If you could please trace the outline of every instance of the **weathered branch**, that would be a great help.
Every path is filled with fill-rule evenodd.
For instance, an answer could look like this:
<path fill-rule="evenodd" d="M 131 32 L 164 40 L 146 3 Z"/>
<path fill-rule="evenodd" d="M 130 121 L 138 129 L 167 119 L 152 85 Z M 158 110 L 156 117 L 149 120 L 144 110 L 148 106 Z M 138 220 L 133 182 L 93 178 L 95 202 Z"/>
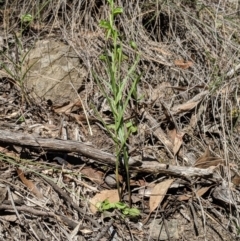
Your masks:
<path fill-rule="evenodd" d="M 97 149 L 92 146 L 79 142 L 67 140 L 49 139 L 35 137 L 29 134 L 13 132 L 5 130 L 0 130 L 0 143 L 11 144 L 23 146 L 40 150 L 49 151 L 57 151 L 70 153 L 73 152 L 79 153 L 84 156 L 88 157 L 102 164 L 107 165 L 115 166 L 115 156 Z M 134 161 L 130 166 L 130 170 L 137 172 L 142 172 L 156 174 L 158 173 L 161 174 L 173 176 L 180 176 L 189 178 L 192 177 L 202 177 L 206 178 L 213 177 L 214 173 L 212 169 L 203 169 L 191 167 L 175 166 L 153 162 L 144 161 L 140 166 L 134 165 Z"/>
<path fill-rule="evenodd" d="M 23 146 L 40 150 L 48 151 L 52 151 L 67 152 L 67 153 L 74 152 L 80 153 L 85 156 L 90 158 L 104 162 L 106 164 L 115 165 L 115 159 L 114 155 L 101 151 L 97 149 L 92 146 L 84 144 L 80 142 L 67 140 L 54 139 L 50 139 L 35 137 L 32 135 L 24 133 L 11 132 L 6 130 L 0 130 L 0 142 Z"/>

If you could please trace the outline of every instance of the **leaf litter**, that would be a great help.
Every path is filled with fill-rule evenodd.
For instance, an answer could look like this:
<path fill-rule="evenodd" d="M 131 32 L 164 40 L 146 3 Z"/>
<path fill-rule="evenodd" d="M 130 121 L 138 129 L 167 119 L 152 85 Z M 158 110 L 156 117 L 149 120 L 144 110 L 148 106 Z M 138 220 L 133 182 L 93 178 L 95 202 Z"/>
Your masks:
<path fill-rule="evenodd" d="M 174 180 L 175 179 L 170 179 L 159 183 L 155 185 L 151 193 L 150 200 L 149 198 L 149 203 L 150 213 L 151 213 L 160 205 L 166 194 L 169 188 Z"/>
<path fill-rule="evenodd" d="M 130 15 L 143 17 L 141 22 L 136 21 L 138 31 L 135 33 L 141 56 L 141 64 L 137 69 L 143 75 L 139 90 L 139 103 L 131 102 L 131 108 L 126 109 L 126 119 L 130 118 L 137 126 L 145 126 L 130 138 L 128 143 L 131 159 L 141 159 L 137 166 L 130 166 L 132 195 L 136 200 L 134 204 L 142 213 L 138 220 L 126 220 L 119 215 L 104 217 L 96 210 L 90 212 L 95 199 L 103 201 L 107 199 L 111 202 L 120 201 L 114 183 L 110 185 L 104 180 L 114 179 L 114 166 L 93 156 L 72 151 L 59 150 L 54 151 L 42 146 L 19 146 L 11 143 L 11 139 L 16 141 L 15 133 L 19 132 L 32 135 L 37 142 L 41 138 L 57 140 L 64 138 L 66 144 L 69 140 L 85 144 L 103 152 L 111 159 L 114 155 L 113 143 L 95 112 L 99 110 L 105 120 L 112 122 L 111 110 L 91 79 L 90 68 L 88 78 L 78 91 L 83 102 L 78 99 L 61 104 L 31 98 L 31 91 L 26 92 L 28 101 L 24 102 L 19 83 L 1 69 L 0 94 L 0 129 L 8 130 L 12 135 L 1 137 L 1 160 L 0 165 L 1 183 L 10 186 L 10 196 L 3 187 L 1 207 L 2 217 L 1 225 L 5 231 L 4 237 L 7 241 L 12 234 L 19 240 L 27 236 L 29 240 L 52 239 L 60 234 L 62 240 L 70 239 L 95 240 L 100 234 L 104 237 L 114 236 L 121 240 L 130 240 L 133 234 L 140 240 L 159 239 L 149 232 L 149 223 L 157 229 L 152 221 L 158 220 L 159 224 L 171 227 L 171 232 L 163 235 L 158 228 L 158 235 L 164 240 L 171 238 L 171 233 L 177 233 L 181 239 L 198 241 L 200 237 L 209 240 L 234 240 L 238 238 L 239 194 L 239 92 L 237 76 L 238 72 L 235 37 L 239 34 L 232 38 L 232 31 L 228 34 L 229 22 L 222 22 L 235 7 L 218 3 L 223 11 L 213 15 L 223 24 L 218 26 L 210 20 L 215 7 L 207 1 L 208 11 L 201 9 L 196 15 L 194 3 L 162 4 L 159 17 L 152 20 L 151 13 L 145 13 L 142 3 L 134 11 L 129 2 L 125 3 Z M 47 33 L 56 39 L 60 39 L 75 48 L 83 62 L 97 66 L 100 74 L 104 70 L 97 58 L 105 44 L 104 34 L 99 31 L 97 20 L 103 12 L 96 12 L 94 7 L 87 8 L 79 3 L 84 10 L 85 19 L 71 18 L 75 25 L 67 35 L 69 13 L 57 14 L 54 21 L 57 26 L 50 20 L 36 29 L 36 23 L 30 23 L 27 32 L 33 41 L 29 41 L 24 34 L 23 45 L 27 50 L 36 38 L 45 38 Z M 15 49 L 17 46 L 13 36 L 6 32 L 2 38 L 9 53 L 17 58 Z M 4 9 L 4 24 L 8 25 L 8 20 L 20 14 L 13 8 L 14 13 L 10 15 Z M 220 38 L 212 38 L 214 32 L 210 30 L 215 29 L 220 37 L 228 40 L 216 45 Z M 36 202 L 32 196 L 49 199 L 46 204 Z M 130 28 L 123 27 L 125 38 L 133 36 Z M 45 13 L 58 11 L 53 4 L 44 9 Z M 83 22 L 91 16 L 96 31 L 92 31 L 93 27 Z M 123 179 L 121 187 L 125 197 L 127 192 L 124 186 L 124 173 L 120 173 Z M 119 24 L 129 21 L 126 15 L 122 15 Z M 25 219 L 25 225 L 19 223 L 17 213 Z M 154 27 L 156 22 L 164 22 L 164 27 L 160 24 L 159 31 Z M 92 135 L 88 132 L 87 120 L 91 123 Z M 83 112 L 82 102 L 88 113 L 88 118 Z M 149 222 L 141 229 L 143 222 L 147 217 Z M 129 52 L 126 62 L 132 60 L 131 52 Z M 29 202 L 35 202 L 34 207 L 30 209 Z M 4 3 L 6 8 L 11 8 L 10 3 Z M 36 184 L 41 183 L 41 193 Z M 9 64 L 9 60 L 1 59 L 1 61 Z M 65 161 L 58 162 L 57 157 Z M 74 0 L 71 7 L 76 7 Z M 225 32 L 220 29 L 224 25 Z M 193 228 L 195 224 L 198 234 Z M 127 230 L 122 236 L 122 230 Z M 82 30 L 82 23 L 86 29 Z M 176 227 L 174 219 L 178 221 Z"/>

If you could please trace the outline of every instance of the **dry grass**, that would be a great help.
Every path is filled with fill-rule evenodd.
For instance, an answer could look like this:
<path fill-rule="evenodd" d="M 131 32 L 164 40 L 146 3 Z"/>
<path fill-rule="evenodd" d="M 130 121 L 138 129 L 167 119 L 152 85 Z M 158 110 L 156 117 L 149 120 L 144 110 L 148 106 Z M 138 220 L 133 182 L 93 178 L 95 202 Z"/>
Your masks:
<path fill-rule="evenodd" d="M 238 1 L 141 1 L 123 1 L 119 0 L 115 3 L 124 8 L 124 13 L 118 16 L 117 24 L 122 40 L 124 48 L 124 54 L 128 57 L 124 63 L 123 74 L 134 61 L 135 51 L 129 47 L 130 41 L 134 41 L 138 47 L 137 52 L 140 56 L 140 62 L 136 71 L 143 76 L 139 85 L 139 94 L 142 98 L 139 104 L 158 121 L 163 131 L 167 133 L 169 126 L 169 120 L 166 116 L 162 103 L 166 105 L 170 112 L 174 106 L 185 103 L 204 90 L 208 90 L 207 94 L 194 109 L 187 114 L 178 114 L 173 117 L 176 130 L 186 133 L 182 149 L 183 153 L 195 156 L 195 160 L 202 155 L 209 145 L 213 155 L 224 159 L 227 169 L 222 178 L 229 184 L 231 180 L 230 166 L 236 165 L 235 169 L 238 173 L 240 156 L 240 92 L 239 65 L 240 21 L 239 5 Z M 46 38 L 54 38 L 72 46 L 88 70 L 89 74 L 86 83 L 83 101 L 89 114 L 95 112 L 91 105 L 98 106 L 102 97 L 92 75 L 93 68 L 99 76 L 105 76 L 103 63 L 98 59 L 105 47 L 110 45 L 105 38 L 105 34 L 99 26 L 99 21 L 108 17 L 108 6 L 105 1 L 97 0 L 81 1 L 77 0 L 69 1 L 24 1 L 10 0 L 0 4 L 1 37 L 4 43 L 2 50 L 7 56 L 19 64 L 15 49 L 17 47 L 14 36 L 16 33 L 26 50 L 33 45 L 36 40 Z M 171 162 L 172 158 L 165 149 L 161 142 L 154 137 L 153 127 L 145 126 L 145 132 L 129 140 L 129 146 L 157 158 L 167 163 Z M 235 211 L 230 210 L 229 219 L 231 224 L 236 223 L 234 215 L 238 221 L 238 204 L 234 204 Z M 31 14 L 34 18 L 33 23 L 23 24 L 20 17 L 25 14 Z M 126 114 L 126 118 L 135 115 L 136 103 L 132 103 Z M 204 209 L 207 205 L 198 200 L 198 210 L 201 210 L 201 216 L 205 219 Z M 145 124 L 140 115 L 134 119 L 140 129 Z M 183 66 L 178 65 L 176 61 L 189 61 L 193 66 L 184 68 Z M 168 94 L 162 95 L 166 82 L 170 88 Z M 179 158 L 180 165 L 191 165 L 183 160 L 185 158 Z M 105 118 L 110 116 L 106 111 L 102 110 Z M 204 228 L 208 225 L 204 221 Z M 196 123 L 192 124 L 196 118 Z M 239 225 L 235 225 L 239 230 Z"/>

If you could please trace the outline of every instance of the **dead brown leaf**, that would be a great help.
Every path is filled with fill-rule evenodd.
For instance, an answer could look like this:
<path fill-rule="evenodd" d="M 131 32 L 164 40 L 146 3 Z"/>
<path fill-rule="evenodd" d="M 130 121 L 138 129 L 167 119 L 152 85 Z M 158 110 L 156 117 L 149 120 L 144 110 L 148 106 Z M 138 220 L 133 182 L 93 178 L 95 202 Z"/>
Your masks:
<path fill-rule="evenodd" d="M 177 67 L 179 67 L 183 69 L 187 69 L 192 66 L 193 66 L 193 62 L 189 61 L 186 61 L 186 62 L 183 60 L 175 60 L 174 63 Z"/>
<path fill-rule="evenodd" d="M 175 139 L 177 133 L 176 128 L 172 128 L 174 129 L 169 129 L 168 131 L 168 135 L 170 138 L 172 142 L 173 143 L 174 143 L 174 139 Z"/>
<path fill-rule="evenodd" d="M 190 123 L 189 123 L 191 128 L 194 129 L 195 128 L 197 124 L 198 118 L 197 114 L 192 114 L 190 121 Z"/>
<path fill-rule="evenodd" d="M 90 167 L 84 167 L 81 171 L 81 173 L 85 175 L 92 181 L 98 184 L 102 184 L 103 182 L 104 173 L 100 171 L 98 171 Z"/>
<path fill-rule="evenodd" d="M 162 201 L 164 198 L 169 188 L 174 180 L 175 179 L 169 179 L 157 184 L 156 184 L 152 191 L 149 202 L 150 212 L 151 213 L 155 210 Z"/>
<path fill-rule="evenodd" d="M 186 103 L 178 105 L 179 106 L 174 106 L 172 109 L 172 111 L 175 113 L 173 114 L 177 114 L 189 111 L 196 107 L 199 102 L 186 102 Z"/>
<path fill-rule="evenodd" d="M 93 214 L 95 214 L 98 210 L 96 206 L 97 203 L 102 202 L 106 200 L 107 200 L 111 203 L 115 203 L 119 201 L 119 197 L 117 188 L 112 190 L 104 190 L 99 193 L 96 194 L 90 201 L 90 209 Z"/>
<path fill-rule="evenodd" d="M 147 185 L 147 182 L 142 179 L 136 180 L 132 180 L 131 178 L 130 182 L 130 186 L 137 186 L 142 187 Z"/>
<path fill-rule="evenodd" d="M 209 187 L 205 187 L 201 188 L 196 192 L 196 196 L 199 197 L 200 197 L 206 193 L 211 187 L 210 185 Z M 182 194 L 184 195 L 180 195 L 178 198 L 179 201 L 186 201 L 193 197 L 192 194 Z"/>
<path fill-rule="evenodd" d="M 211 167 L 215 167 L 220 164 L 224 164 L 224 160 L 220 158 L 216 157 L 205 157 L 207 158 L 202 158 L 199 160 L 197 160 L 194 166 L 198 168 L 202 168 L 205 169 Z"/>
<path fill-rule="evenodd" d="M 183 139 L 182 139 L 185 134 L 186 133 L 180 132 L 176 132 L 176 134 L 174 140 L 173 149 L 174 157 L 178 152 L 179 150 L 182 145 L 183 141 Z"/>
<path fill-rule="evenodd" d="M 201 188 L 196 192 L 196 196 L 199 197 L 203 196 L 211 187 L 211 186 L 207 187 L 203 187 Z"/>
<path fill-rule="evenodd" d="M 237 186 L 240 185 L 240 176 L 237 174 L 236 173 L 232 179 L 232 183 Z"/>
<path fill-rule="evenodd" d="M 18 175 L 21 180 L 34 195 L 40 199 L 43 199 L 43 195 L 42 194 L 31 180 L 28 180 L 24 175 L 24 174 L 21 169 L 17 169 L 17 171 Z"/>
<path fill-rule="evenodd" d="M 182 139 L 185 134 L 184 132 L 177 132 L 176 128 L 173 129 L 168 131 L 168 134 L 172 141 L 173 145 L 173 150 L 174 156 L 177 154 L 183 142 L 183 139 Z"/>
<path fill-rule="evenodd" d="M 191 99 L 188 101 L 186 103 L 175 106 L 173 106 L 172 110 L 171 108 L 171 113 L 175 115 L 185 112 L 189 111 L 196 107 L 203 98 L 205 96 L 210 92 L 207 90 L 200 92 Z"/>
<path fill-rule="evenodd" d="M 177 200 L 182 201 L 186 201 L 190 199 L 191 197 L 192 199 L 192 195 L 184 194 L 182 195 L 180 195 Z"/>
<path fill-rule="evenodd" d="M 204 154 L 196 160 L 195 165 L 194 163 L 194 167 L 201 168 L 205 169 L 210 167 L 212 166 L 216 166 L 220 164 L 224 164 L 224 160 L 220 158 L 211 156 L 211 154 L 209 148 L 210 147 L 207 147 Z"/>
<path fill-rule="evenodd" d="M 81 100 L 80 102 L 79 98 L 76 99 L 72 101 L 68 104 L 61 107 L 53 107 L 53 108 L 55 112 L 61 114 L 59 113 L 70 114 L 74 106 L 75 107 L 79 107 L 83 106 L 81 104 Z"/>

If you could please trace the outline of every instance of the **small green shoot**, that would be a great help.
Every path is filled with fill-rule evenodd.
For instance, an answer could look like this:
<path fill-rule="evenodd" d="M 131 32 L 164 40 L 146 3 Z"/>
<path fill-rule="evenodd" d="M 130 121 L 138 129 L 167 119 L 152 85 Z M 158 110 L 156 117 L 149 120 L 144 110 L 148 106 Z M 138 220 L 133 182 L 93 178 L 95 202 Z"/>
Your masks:
<path fill-rule="evenodd" d="M 32 15 L 30 14 L 25 14 L 21 16 L 21 22 L 24 24 L 31 24 L 31 23 L 33 20 L 34 19 Z"/>
<path fill-rule="evenodd" d="M 24 116 L 22 115 L 21 115 L 18 120 L 20 122 L 24 122 L 25 120 Z"/>
<path fill-rule="evenodd" d="M 140 211 L 136 208 L 129 208 L 126 204 L 122 202 L 110 203 L 109 200 L 105 200 L 105 201 L 97 203 L 97 207 L 100 212 L 109 211 L 115 210 L 116 209 L 121 212 L 124 216 L 125 217 L 135 218 L 139 216 L 140 216 Z"/>

